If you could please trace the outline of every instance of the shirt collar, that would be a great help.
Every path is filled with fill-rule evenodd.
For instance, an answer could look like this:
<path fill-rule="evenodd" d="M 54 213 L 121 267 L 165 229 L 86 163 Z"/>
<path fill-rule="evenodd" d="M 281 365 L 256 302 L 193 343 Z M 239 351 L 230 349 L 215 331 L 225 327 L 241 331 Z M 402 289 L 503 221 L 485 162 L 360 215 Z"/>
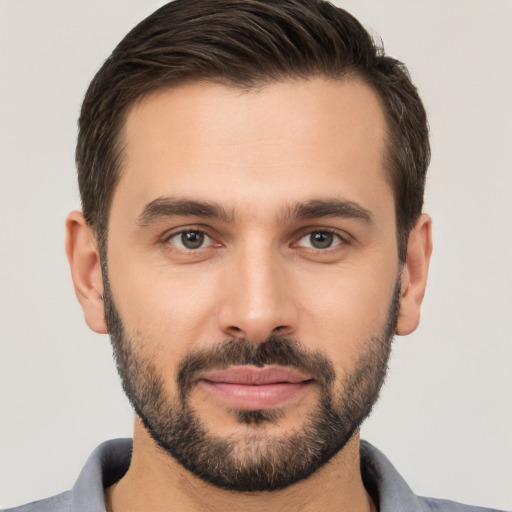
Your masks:
<path fill-rule="evenodd" d="M 82 470 L 72 490 L 72 502 L 71 510 L 74 512 L 106 512 L 104 493 L 105 489 L 120 479 L 126 472 L 130 464 L 132 449 L 132 439 L 117 439 L 102 443 L 93 451 Z"/>
<path fill-rule="evenodd" d="M 364 485 L 378 506 L 379 512 L 409 512 L 413 510 L 416 512 L 422 512 L 426 510 L 424 501 L 417 497 L 402 477 L 383 453 L 366 441 L 361 441 L 360 447 L 361 467 L 361 471 Z"/>
<path fill-rule="evenodd" d="M 72 490 L 72 512 L 106 512 L 104 496 L 104 490 L 122 477 L 128 469 L 132 451 L 132 439 L 116 439 L 104 443 L 97 447 L 88 459 L 77 480 Z M 364 485 L 378 506 L 379 512 L 422 512 L 426 510 L 424 501 L 417 497 L 386 457 L 376 448 L 367 442 L 361 441 L 360 451 L 361 459 L 361 468 Z"/>

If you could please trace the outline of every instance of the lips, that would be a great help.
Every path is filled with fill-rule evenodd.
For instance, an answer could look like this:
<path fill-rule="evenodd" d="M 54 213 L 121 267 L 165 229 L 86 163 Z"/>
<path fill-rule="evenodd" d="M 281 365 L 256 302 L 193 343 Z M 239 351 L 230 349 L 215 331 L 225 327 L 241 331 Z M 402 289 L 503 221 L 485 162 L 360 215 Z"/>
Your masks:
<path fill-rule="evenodd" d="M 250 410 L 275 408 L 303 393 L 312 382 L 310 378 L 294 370 L 284 368 L 270 367 L 257 368 L 244 366 L 209 372 L 203 376 L 201 383 L 207 390 L 227 403 L 232 407 Z"/>

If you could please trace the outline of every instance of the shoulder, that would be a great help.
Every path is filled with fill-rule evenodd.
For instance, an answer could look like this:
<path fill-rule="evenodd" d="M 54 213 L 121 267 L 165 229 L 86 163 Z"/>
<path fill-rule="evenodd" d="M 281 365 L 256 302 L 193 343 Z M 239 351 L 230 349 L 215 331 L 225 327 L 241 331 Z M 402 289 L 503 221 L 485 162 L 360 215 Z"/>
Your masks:
<path fill-rule="evenodd" d="M 71 492 L 69 491 L 48 498 L 20 506 L 3 510 L 1 512 L 69 512 L 71 509 Z"/>
<path fill-rule="evenodd" d="M 423 502 L 425 510 L 435 512 L 439 511 L 440 512 L 501 512 L 501 511 L 484 507 L 473 506 L 460 503 L 448 500 L 422 497 L 419 497 L 419 500 Z"/>
<path fill-rule="evenodd" d="M 121 478 L 129 467 L 131 457 L 132 441 L 128 439 L 117 439 L 103 443 L 93 451 L 79 475 L 72 489 L 52 497 L 20 506 L 3 510 L 1 512 L 105 512 L 104 489 Z"/>
<path fill-rule="evenodd" d="M 417 496 L 382 452 L 367 442 L 361 441 L 360 449 L 362 477 L 365 487 L 379 505 L 380 512 L 412 511 L 417 512 L 500 512 L 494 509 L 471 506 L 447 500 Z"/>

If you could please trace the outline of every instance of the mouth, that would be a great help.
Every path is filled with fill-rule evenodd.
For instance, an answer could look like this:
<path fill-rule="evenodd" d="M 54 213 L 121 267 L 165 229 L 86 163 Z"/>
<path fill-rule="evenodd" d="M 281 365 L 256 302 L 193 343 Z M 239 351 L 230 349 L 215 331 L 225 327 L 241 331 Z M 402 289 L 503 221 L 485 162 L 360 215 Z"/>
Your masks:
<path fill-rule="evenodd" d="M 223 370 L 218 370 L 206 373 L 199 383 L 213 394 L 234 408 L 249 410 L 258 410 L 269 409 L 284 405 L 288 401 L 301 395 L 314 382 L 311 378 L 291 369 L 276 367 L 262 367 L 243 366 L 230 368 Z"/>

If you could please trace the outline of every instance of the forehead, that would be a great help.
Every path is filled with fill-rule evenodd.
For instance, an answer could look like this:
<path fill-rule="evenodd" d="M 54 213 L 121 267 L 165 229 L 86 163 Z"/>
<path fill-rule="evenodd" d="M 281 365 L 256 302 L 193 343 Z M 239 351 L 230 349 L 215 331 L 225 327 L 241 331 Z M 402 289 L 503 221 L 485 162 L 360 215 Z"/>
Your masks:
<path fill-rule="evenodd" d="M 291 199 L 306 200 L 310 197 L 331 194 L 356 197 L 363 190 L 369 191 L 377 186 L 391 194 L 383 164 L 385 145 L 386 122 L 377 96 L 371 88 L 357 80 L 336 81 L 313 79 L 271 84 L 256 90 L 245 91 L 221 85 L 200 83 L 186 84 L 154 92 L 136 103 L 127 114 L 123 133 L 124 163 L 120 181 L 114 193 L 112 207 L 120 197 L 141 206 L 161 196 L 190 195 L 200 199 L 247 204 L 247 200 L 268 201 Z"/>

